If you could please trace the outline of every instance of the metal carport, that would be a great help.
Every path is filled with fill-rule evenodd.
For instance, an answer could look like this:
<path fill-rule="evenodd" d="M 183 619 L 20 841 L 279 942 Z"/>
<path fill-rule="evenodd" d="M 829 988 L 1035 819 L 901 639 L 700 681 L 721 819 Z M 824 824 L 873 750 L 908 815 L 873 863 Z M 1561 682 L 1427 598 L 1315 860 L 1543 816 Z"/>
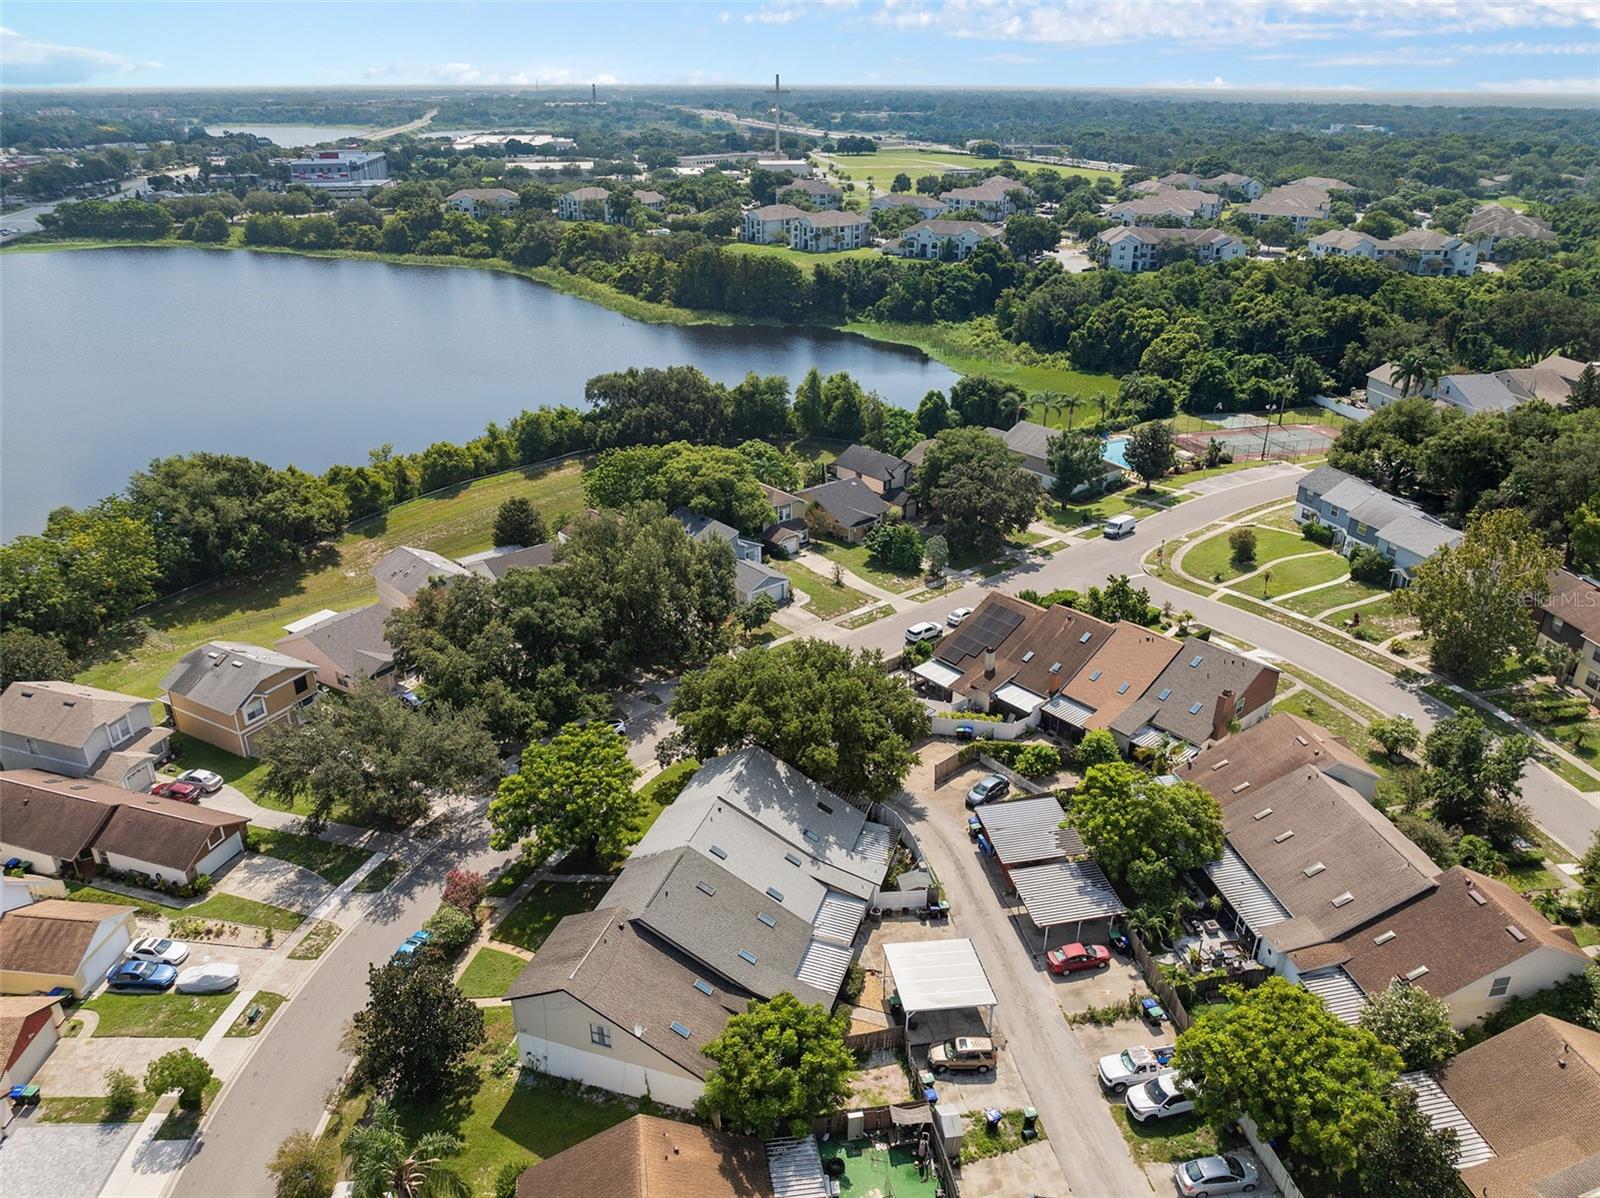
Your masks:
<path fill-rule="evenodd" d="M 908 1026 L 914 1015 L 949 1010 L 987 1008 L 990 1024 L 997 1000 L 970 939 L 951 939 L 886 944 L 883 948 L 885 964 L 898 993 Z"/>
<path fill-rule="evenodd" d="M 1047 947 L 1051 927 L 1076 922 L 1078 936 L 1085 920 L 1117 917 L 1127 911 L 1099 866 L 1095 862 L 1063 860 L 1011 871 L 1011 879 L 1032 920 L 1042 933 L 1042 947 Z"/>

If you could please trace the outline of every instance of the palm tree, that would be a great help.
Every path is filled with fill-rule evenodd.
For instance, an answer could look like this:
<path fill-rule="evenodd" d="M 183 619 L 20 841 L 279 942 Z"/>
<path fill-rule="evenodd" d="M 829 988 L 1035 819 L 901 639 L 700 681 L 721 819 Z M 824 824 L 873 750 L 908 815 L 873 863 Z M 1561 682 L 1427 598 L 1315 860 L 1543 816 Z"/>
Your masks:
<path fill-rule="evenodd" d="M 1039 406 L 1044 426 L 1049 427 L 1051 414 L 1061 410 L 1061 397 L 1060 393 L 1049 391 L 1037 392 L 1032 398 Z"/>
<path fill-rule="evenodd" d="M 368 1124 L 354 1128 L 344 1141 L 343 1149 L 351 1158 L 352 1198 L 470 1198 L 470 1185 L 443 1163 L 444 1158 L 459 1155 L 464 1148 L 461 1140 L 444 1132 L 427 1132 L 414 1142 L 408 1142 L 396 1111 L 381 1099 L 373 1105 Z"/>
<path fill-rule="evenodd" d="M 1392 380 L 1399 385 L 1402 396 L 1409 396 L 1414 390 L 1419 394 L 1435 386 L 1447 367 L 1447 363 L 1437 347 L 1427 346 L 1409 348 L 1398 359 Z"/>
<path fill-rule="evenodd" d="M 1068 419 L 1067 426 L 1067 431 L 1071 432 L 1073 417 L 1076 409 L 1082 402 L 1082 397 L 1075 394 L 1067 394 L 1062 397 L 1061 402 L 1067 414 Z"/>

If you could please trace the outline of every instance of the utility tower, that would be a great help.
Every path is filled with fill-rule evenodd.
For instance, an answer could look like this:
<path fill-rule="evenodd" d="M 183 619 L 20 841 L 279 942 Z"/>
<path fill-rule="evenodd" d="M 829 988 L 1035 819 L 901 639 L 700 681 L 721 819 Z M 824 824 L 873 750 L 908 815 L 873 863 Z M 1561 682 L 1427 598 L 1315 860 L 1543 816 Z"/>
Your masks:
<path fill-rule="evenodd" d="M 776 158 L 782 159 L 781 140 L 782 112 L 782 95 L 786 93 L 782 92 L 780 76 L 775 73 L 774 82 L 774 150 Z"/>

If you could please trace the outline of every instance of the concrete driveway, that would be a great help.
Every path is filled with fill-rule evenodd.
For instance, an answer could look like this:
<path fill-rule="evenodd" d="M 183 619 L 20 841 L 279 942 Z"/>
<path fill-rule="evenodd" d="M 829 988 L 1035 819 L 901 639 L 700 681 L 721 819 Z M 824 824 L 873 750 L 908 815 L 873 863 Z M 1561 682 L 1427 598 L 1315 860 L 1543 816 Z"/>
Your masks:
<path fill-rule="evenodd" d="M 87 1196 L 99 1194 L 137 1131 L 139 1123 L 93 1124 L 37 1124 L 24 1120 L 13 1124 L 8 1137 L 0 1146 L 0 1168 L 5 1178 L 5 1193 L 15 1195 L 40 1195 Z"/>
<path fill-rule="evenodd" d="M 1028 1097 L 1042 1116 L 1060 1175 L 1052 1187 L 1040 1186 L 1037 1192 L 1061 1194 L 1063 1181 L 1075 1195 L 1141 1195 L 1149 1192 L 1147 1179 L 1134 1164 L 1092 1077 L 1094 1065 L 1067 1025 L 1056 1000 L 1056 988 L 1007 913 L 984 863 L 966 834 L 964 796 L 970 782 L 958 777 L 936 791 L 932 785 L 932 764 L 951 750 L 946 744 L 929 743 L 896 803 L 950 897 L 955 934 L 971 938 L 999 1003 L 995 1018 Z"/>
<path fill-rule="evenodd" d="M 274 857 L 247 853 L 237 857 L 216 881 L 214 891 L 274 905 L 304 914 L 311 913 L 334 888 L 319 875 L 307 869 Z"/>
<path fill-rule="evenodd" d="M 118 1067 L 132 1074 L 141 1084 L 149 1064 L 166 1053 L 182 1048 L 194 1049 L 199 1041 L 181 1038 L 141 1037 L 80 1037 L 61 1040 L 33 1080 L 46 1096 L 97 1096 L 106 1094 L 105 1072 Z"/>

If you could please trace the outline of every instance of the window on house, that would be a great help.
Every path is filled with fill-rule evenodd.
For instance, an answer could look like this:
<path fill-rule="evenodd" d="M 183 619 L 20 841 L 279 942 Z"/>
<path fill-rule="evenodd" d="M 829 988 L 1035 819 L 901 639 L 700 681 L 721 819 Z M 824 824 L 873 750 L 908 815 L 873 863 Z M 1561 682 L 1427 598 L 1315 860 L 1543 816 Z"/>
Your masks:
<path fill-rule="evenodd" d="M 609 1028 L 602 1024 L 590 1024 L 591 1043 L 598 1046 L 607 1048 L 611 1047 L 611 1036 Z"/>
<path fill-rule="evenodd" d="M 251 723 L 265 716 L 267 709 L 266 701 L 257 695 L 246 702 L 243 709 L 243 715 L 246 723 Z"/>
<path fill-rule="evenodd" d="M 121 717 L 111 725 L 109 731 L 110 740 L 113 745 L 120 745 L 132 736 L 131 726 L 127 717 Z"/>
<path fill-rule="evenodd" d="M 304 694 L 310 687 L 309 676 L 305 675 L 301 675 L 295 679 L 293 686 L 295 694 Z"/>
<path fill-rule="evenodd" d="M 1235 707 L 1235 712 L 1236 716 L 1242 716 L 1245 711 L 1245 698 L 1242 696 L 1236 700 Z"/>
<path fill-rule="evenodd" d="M 1489 992 L 1489 998 L 1500 997 L 1506 994 L 1513 979 L 1509 976 L 1501 976 L 1493 979 L 1491 985 Z"/>

